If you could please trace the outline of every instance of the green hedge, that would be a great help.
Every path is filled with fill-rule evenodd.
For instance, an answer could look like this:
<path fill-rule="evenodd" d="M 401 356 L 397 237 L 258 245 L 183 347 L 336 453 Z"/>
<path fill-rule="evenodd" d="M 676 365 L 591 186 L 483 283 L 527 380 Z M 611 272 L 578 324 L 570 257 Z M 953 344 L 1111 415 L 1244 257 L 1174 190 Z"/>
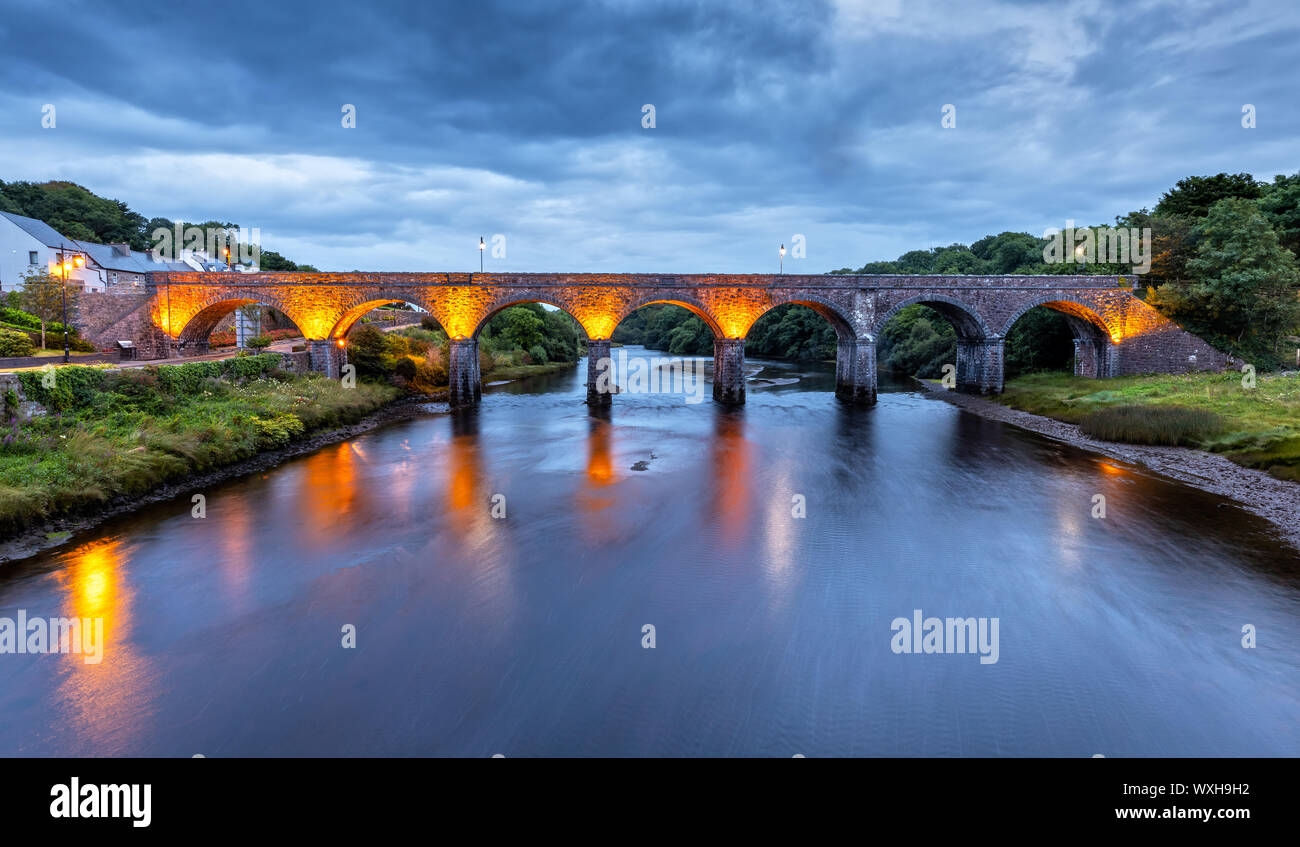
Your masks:
<path fill-rule="evenodd" d="M 68 365 L 49 371 L 43 369 L 23 371 L 18 374 L 26 396 L 54 411 L 61 412 L 90 405 L 98 391 L 104 390 L 106 381 L 114 372 L 110 369 L 92 366 Z M 255 378 L 267 375 L 278 369 L 282 361 L 279 353 L 243 356 L 213 361 L 192 362 L 179 365 L 149 366 L 145 371 L 156 375 L 159 390 L 175 395 L 194 394 L 201 390 L 205 380 L 222 378 L 239 379 Z M 52 387 L 46 387 L 46 376 L 53 373 Z"/>

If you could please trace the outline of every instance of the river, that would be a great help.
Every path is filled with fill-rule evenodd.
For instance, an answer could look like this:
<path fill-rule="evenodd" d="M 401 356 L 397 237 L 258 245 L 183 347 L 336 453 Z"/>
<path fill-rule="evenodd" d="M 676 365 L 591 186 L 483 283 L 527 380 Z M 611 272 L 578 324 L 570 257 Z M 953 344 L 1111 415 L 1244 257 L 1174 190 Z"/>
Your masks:
<path fill-rule="evenodd" d="M 0 616 L 103 618 L 106 646 L 99 664 L 77 655 L 0 654 L 0 755 L 301 756 L 325 755 L 988 756 L 1300 755 L 1300 557 L 1277 541 L 1266 523 L 1220 498 L 960 410 L 902 385 L 885 385 L 874 409 L 846 409 L 834 399 L 829 367 L 751 362 L 760 371 L 742 410 L 684 401 L 682 394 L 619 394 L 606 418 L 583 405 L 585 369 L 488 388 L 478 412 L 422 414 L 206 492 L 206 517 L 194 518 L 189 495 L 107 523 L 60 549 L 0 568 Z M 997 621 L 996 652 L 897 652 L 897 620 L 915 615 Z M 1243 647 L 1243 627 L 1253 627 L 1258 646 Z"/>

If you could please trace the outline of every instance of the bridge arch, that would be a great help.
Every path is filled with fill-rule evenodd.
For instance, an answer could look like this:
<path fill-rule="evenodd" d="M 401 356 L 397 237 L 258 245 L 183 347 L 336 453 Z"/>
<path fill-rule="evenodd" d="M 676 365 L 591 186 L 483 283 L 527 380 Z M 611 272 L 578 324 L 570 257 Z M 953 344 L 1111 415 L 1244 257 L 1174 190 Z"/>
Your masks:
<path fill-rule="evenodd" d="M 349 303 L 334 324 L 329 333 L 329 337 L 335 339 L 344 338 L 367 313 L 376 308 L 395 303 L 404 303 L 422 308 L 434 321 L 439 319 L 420 298 L 408 292 L 399 293 L 393 292 L 379 292 L 374 294 L 368 294 Z M 442 326 L 441 320 L 438 326 Z"/>
<path fill-rule="evenodd" d="M 496 315 L 511 307 L 535 303 L 556 308 L 565 313 L 575 321 L 589 339 L 593 335 L 583 318 L 576 314 L 574 309 L 568 304 L 556 302 L 564 298 L 521 297 L 516 299 L 495 303 L 479 320 L 469 337 L 477 340 L 483 330 Z"/>
<path fill-rule="evenodd" d="M 974 341 L 992 338 L 1000 338 L 1002 334 L 994 332 L 982 316 L 973 306 L 958 299 L 942 293 L 923 293 L 901 300 L 886 311 L 872 329 L 871 338 L 878 338 L 881 332 L 891 319 L 901 310 L 911 305 L 924 305 L 936 311 L 950 322 L 961 341 Z"/>
<path fill-rule="evenodd" d="M 1118 331 L 1109 325 L 1103 315 L 1090 305 L 1055 294 L 1032 298 L 1016 310 L 1002 328 L 1002 336 L 1006 334 L 1017 321 L 1033 308 L 1044 306 L 1080 320 L 1096 329 L 1108 338 L 1114 338 Z"/>
<path fill-rule="evenodd" d="M 1092 306 L 1069 298 L 1054 294 L 1031 298 L 1014 312 L 1004 326 L 1002 333 L 1004 337 L 1021 318 L 1034 308 L 1045 307 L 1061 313 L 1065 316 L 1074 338 L 1074 373 L 1079 376 L 1102 377 L 1115 375 L 1117 364 L 1112 348 L 1121 340 L 1120 331 L 1108 323 L 1103 315 Z"/>
<path fill-rule="evenodd" d="M 792 295 L 774 297 L 772 304 L 756 316 L 755 323 L 777 308 L 788 305 L 797 305 L 805 307 L 817 313 L 831 325 L 840 341 L 855 340 L 858 336 L 850 318 L 843 313 L 840 307 L 828 300 L 804 294 L 796 296 Z"/>
<path fill-rule="evenodd" d="M 182 349 L 206 347 L 213 330 L 221 320 L 239 308 L 251 305 L 263 305 L 277 310 L 289 318 L 298 329 L 302 332 L 302 321 L 296 310 L 268 291 L 240 291 L 236 290 L 208 296 L 198 303 L 197 309 L 184 323 L 175 337 Z"/>
<path fill-rule="evenodd" d="M 666 304 L 684 308 L 702 321 L 710 330 L 716 339 L 728 337 L 717 318 L 704 302 L 693 296 L 676 292 L 665 296 L 660 291 L 636 299 L 626 305 L 617 315 L 614 325 L 610 329 L 611 334 L 618 324 L 643 307 L 651 305 Z"/>

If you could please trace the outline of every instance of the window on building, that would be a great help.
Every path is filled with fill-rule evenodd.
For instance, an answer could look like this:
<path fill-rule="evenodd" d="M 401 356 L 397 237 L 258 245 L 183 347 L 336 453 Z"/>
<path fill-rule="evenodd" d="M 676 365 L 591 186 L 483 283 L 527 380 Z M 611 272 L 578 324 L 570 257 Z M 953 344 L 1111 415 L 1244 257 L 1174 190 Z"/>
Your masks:
<path fill-rule="evenodd" d="M 29 265 L 38 265 L 38 251 L 29 251 Z"/>
<path fill-rule="evenodd" d="M 118 282 L 118 274 L 115 272 L 111 272 L 109 275 L 109 279 L 110 283 L 115 284 Z"/>

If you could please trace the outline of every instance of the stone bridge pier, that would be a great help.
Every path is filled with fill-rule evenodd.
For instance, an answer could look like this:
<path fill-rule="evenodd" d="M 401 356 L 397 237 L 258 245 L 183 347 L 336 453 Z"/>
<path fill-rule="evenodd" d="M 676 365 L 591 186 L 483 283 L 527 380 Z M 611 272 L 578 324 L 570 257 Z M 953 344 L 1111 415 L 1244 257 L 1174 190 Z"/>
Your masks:
<path fill-rule="evenodd" d="M 985 394 L 1002 392 L 1004 381 L 1004 339 L 999 337 L 972 339 L 958 339 L 956 357 L 956 389 L 964 393 Z"/>
<path fill-rule="evenodd" d="M 611 342 L 607 339 L 588 339 L 587 346 L 588 350 L 586 382 L 586 401 L 589 406 L 603 408 L 611 406 L 614 391 L 613 366 L 611 355 Z"/>
<path fill-rule="evenodd" d="M 875 403 L 877 394 L 877 378 L 876 345 L 874 340 L 867 338 L 840 339 L 837 345 L 836 366 L 836 395 L 840 400 L 857 405 L 870 405 Z"/>
<path fill-rule="evenodd" d="M 451 338 L 449 342 L 448 363 L 449 385 L 449 405 L 454 408 L 476 405 L 480 402 L 482 390 L 481 384 L 478 340 L 474 338 Z"/>

